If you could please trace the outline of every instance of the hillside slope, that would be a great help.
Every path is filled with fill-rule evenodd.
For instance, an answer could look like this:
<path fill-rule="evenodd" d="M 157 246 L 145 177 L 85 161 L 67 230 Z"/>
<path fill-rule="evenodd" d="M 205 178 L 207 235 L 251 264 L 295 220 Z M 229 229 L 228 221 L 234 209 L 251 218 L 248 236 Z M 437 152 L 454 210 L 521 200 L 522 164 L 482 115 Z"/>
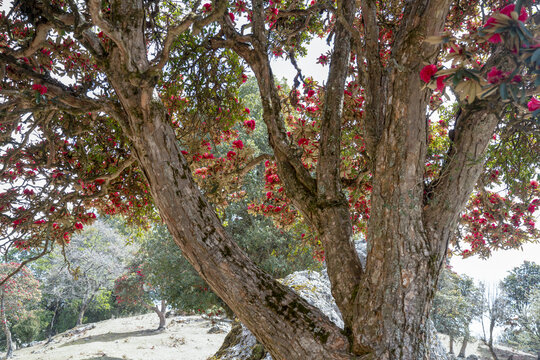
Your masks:
<path fill-rule="evenodd" d="M 27 360 L 170 360 L 204 360 L 213 355 L 221 345 L 226 334 L 231 327 L 227 324 L 220 325 L 223 332 L 209 335 L 208 331 L 212 326 L 211 322 L 198 316 L 181 316 L 169 318 L 166 330 L 162 332 L 154 331 L 159 321 L 154 313 L 132 317 L 107 320 L 93 324 L 86 324 L 78 330 L 74 329 L 55 336 L 50 343 L 37 345 L 21 349 L 14 352 L 14 359 Z"/>

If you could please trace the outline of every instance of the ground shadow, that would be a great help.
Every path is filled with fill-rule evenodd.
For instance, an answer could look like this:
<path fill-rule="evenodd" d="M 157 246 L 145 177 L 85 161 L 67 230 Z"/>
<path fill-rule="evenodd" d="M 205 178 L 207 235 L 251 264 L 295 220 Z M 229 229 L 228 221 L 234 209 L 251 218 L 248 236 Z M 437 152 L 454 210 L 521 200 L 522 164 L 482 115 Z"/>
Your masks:
<path fill-rule="evenodd" d="M 124 360 L 126 359 L 116 357 L 100 356 L 96 357 L 95 357 L 84 359 L 82 360 Z"/>
<path fill-rule="evenodd" d="M 120 340 L 125 339 L 132 337 L 142 337 L 158 335 L 162 331 L 152 330 L 139 330 L 139 331 L 116 333 L 111 332 L 109 333 L 89 336 L 68 342 L 59 346 L 60 347 L 64 347 L 68 346 L 85 344 L 95 342 L 108 342 Z"/>

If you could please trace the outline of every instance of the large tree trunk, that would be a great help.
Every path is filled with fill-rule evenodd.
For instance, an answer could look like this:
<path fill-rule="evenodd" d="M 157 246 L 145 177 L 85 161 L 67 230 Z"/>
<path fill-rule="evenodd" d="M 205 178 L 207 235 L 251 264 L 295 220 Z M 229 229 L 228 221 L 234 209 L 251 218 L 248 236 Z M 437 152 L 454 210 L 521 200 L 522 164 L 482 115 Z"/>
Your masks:
<path fill-rule="evenodd" d="M 5 312 L 5 289 L 6 288 L 2 287 L 2 291 L 0 297 L 0 307 L 1 319 L 3 326 L 3 330 L 6 337 L 6 359 L 11 358 L 13 355 L 14 346 L 13 345 L 12 336 L 7 319 Z"/>

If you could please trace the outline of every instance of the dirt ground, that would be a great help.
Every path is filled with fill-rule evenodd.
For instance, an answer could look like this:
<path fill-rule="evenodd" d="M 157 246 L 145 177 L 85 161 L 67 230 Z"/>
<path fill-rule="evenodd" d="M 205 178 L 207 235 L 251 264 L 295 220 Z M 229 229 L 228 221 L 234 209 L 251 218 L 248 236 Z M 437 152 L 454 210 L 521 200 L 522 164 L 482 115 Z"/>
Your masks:
<path fill-rule="evenodd" d="M 167 319 L 168 323 L 165 331 L 158 332 L 154 330 L 158 323 L 158 317 L 154 314 L 148 314 L 133 317 L 108 320 L 96 323 L 94 328 L 85 330 L 78 333 L 76 329 L 55 336 L 49 344 L 40 344 L 14 351 L 14 360 L 145 360 L 204 360 L 213 355 L 221 345 L 231 326 L 226 323 L 219 323 L 221 333 L 207 333 L 212 326 L 211 322 L 198 316 L 180 316 Z M 82 329 L 92 327 L 92 324 L 84 324 Z"/>

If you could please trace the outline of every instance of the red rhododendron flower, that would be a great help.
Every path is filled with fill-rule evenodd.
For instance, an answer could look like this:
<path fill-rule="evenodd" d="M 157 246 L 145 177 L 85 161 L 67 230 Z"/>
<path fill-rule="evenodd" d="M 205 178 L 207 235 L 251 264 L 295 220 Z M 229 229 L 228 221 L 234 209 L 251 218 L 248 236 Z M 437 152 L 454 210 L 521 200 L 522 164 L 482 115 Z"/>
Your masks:
<path fill-rule="evenodd" d="M 437 71 L 438 70 L 436 65 L 426 65 L 420 72 L 420 77 L 425 83 L 429 83 L 430 82 L 432 77 Z"/>
<path fill-rule="evenodd" d="M 244 110 L 247 114 L 250 114 L 250 109 L 246 107 Z"/>
<path fill-rule="evenodd" d="M 443 75 L 445 76 L 441 76 L 437 77 L 437 90 L 442 92 L 444 89 L 446 85 L 444 82 L 444 80 L 449 76 L 447 75 Z"/>
<path fill-rule="evenodd" d="M 255 120 L 251 119 L 252 120 L 248 120 L 244 121 L 244 126 L 252 131 L 255 129 L 256 125 Z"/>
<path fill-rule="evenodd" d="M 235 15 L 233 13 L 229 13 L 229 17 L 233 23 L 234 21 L 235 23 Z"/>
<path fill-rule="evenodd" d="M 530 101 L 529 101 L 527 105 L 528 105 L 528 110 L 532 112 L 536 111 L 536 110 L 540 109 L 540 100 L 535 97 L 532 97 Z M 532 185 L 532 182 L 531 183 Z"/>
<path fill-rule="evenodd" d="M 492 68 L 489 73 L 488 71 L 487 78 L 489 83 L 494 84 L 498 83 L 504 79 L 504 75 L 503 72 L 495 67 L 492 67 Z"/>
<path fill-rule="evenodd" d="M 500 13 L 505 15 L 509 17 L 511 17 L 511 12 L 515 11 L 515 4 L 509 4 L 502 9 L 501 8 Z M 518 17 L 518 21 L 524 22 L 528 19 L 528 15 L 525 8 L 521 7 L 520 13 Z"/>
<path fill-rule="evenodd" d="M 235 140 L 237 141 L 233 141 L 233 147 L 238 149 L 242 149 L 244 146 L 243 142 L 240 140 Z"/>
<path fill-rule="evenodd" d="M 227 158 L 231 159 L 232 158 L 237 155 L 236 154 L 234 151 L 229 151 L 227 154 Z"/>
<path fill-rule="evenodd" d="M 82 230 L 83 229 L 83 225 L 81 223 L 77 222 L 78 223 L 74 223 L 76 224 L 74 225 L 76 229 Z"/>
<path fill-rule="evenodd" d="M 488 42 L 496 44 L 496 43 L 500 43 L 502 42 L 502 38 L 501 38 L 500 34 L 493 34 L 488 40 Z"/>
<path fill-rule="evenodd" d="M 309 140 L 305 138 L 301 138 L 298 140 L 298 144 L 301 146 L 303 145 L 307 145 L 309 144 Z"/>
<path fill-rule="evenodd" d="M 209 3 L 205 3 L 203 6 L 204 9 L 203 12 L 210 12 L 212 9 L 212 5 Z"/>
<path fill-rule="evenodd" d="M 33 90 L 38 91 L 41 95 L 45 95 L 43 94 L 47 93 L 47 87 L 40 84 L 33 84 L 32 87 Z"/>
<path fill-rule="evenodd" d="M 307 94 L 307 97 L 313 97 L 311 96 L 315 95 L 315 91 L 313 90 L 309 90 Z"/>

